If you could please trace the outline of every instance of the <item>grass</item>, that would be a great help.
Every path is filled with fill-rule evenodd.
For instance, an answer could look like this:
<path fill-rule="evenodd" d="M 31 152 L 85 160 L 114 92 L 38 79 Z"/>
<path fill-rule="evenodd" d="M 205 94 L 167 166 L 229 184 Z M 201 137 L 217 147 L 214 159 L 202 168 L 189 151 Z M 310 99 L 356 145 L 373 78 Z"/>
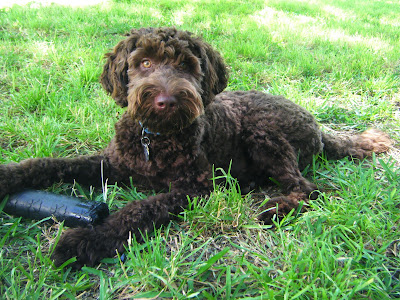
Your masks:
<path fill-rule="evenodd" d="M 282 220 L 276 220 L 274 230 L 256 221 L 256 193 L 242 197 L 237 182 L 225 171 L 226 185 L 217 186 L 208 199 L 191 199 L 190 209 L 180 215 L 180 220 L 147 236 L 143 245 L 130 240 L 124 264 L 117 258 L 106 259 L 99 267 L 73 272 L 67 267 L 55 269 L 49 257 L 55 241 L 63 229 L 62 225 L 26 220 L 0 213 L 0 293 L 4 299 L 130 299 L 134 298 L 217 299 L 387 299 L 400 297 L 399 264 L 400 183 L 399 154 L 400 50 L 398 46 L 400 31 L 398 17 L 400 9 L 395 2 L 374 0 L 330 1 L 271 0 L 267 1 L 179 1 L 115 1 L 93 6 L 77 7 L 28 5 L 0 9 L 0 163 L 16 162 L 31 157 L 64 157 L 92 153 L 104 147 L 112 137 L 114 124 L 122 112 L 102 90 L 98 81 L 101 72 L 103 55 L 133 27 L 174 25 L 201 35 L 223 54 L 231 73 L 228 90 L 255 89 L 285 96 L 312 111 L 325 130 L 358 131 L 374 126 L 388 132 L 396 142 L 396 147 L 389 153 L 361 163 L 345 160 L 333 162 L 320 157 L 304 173 L 325 191 L 304 214 L 294 213 Z M 50 189 L 60 193 L 75 194 L 100 201 L 104 198 L 113 211 L 128 201 L 146 197 L 132 185 L 128 187 L 109 186 L 104 196 L 98 191 L 86 190 L 77 185 L 56 185 Z"/>

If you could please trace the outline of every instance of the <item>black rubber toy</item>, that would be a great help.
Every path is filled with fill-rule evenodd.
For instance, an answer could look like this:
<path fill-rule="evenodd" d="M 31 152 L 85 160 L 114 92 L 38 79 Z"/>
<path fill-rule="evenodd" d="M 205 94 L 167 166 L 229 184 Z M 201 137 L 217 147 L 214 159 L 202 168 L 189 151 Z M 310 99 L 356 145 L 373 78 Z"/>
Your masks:
<path fill-rule="evenodd" d="M 29 190 L 24 190 L 26 191 L 11 195 L 8 200 L 3 209 L 3 211 L 9 214 L 37 220 L 43 219 L 47 217 L 53 216 L 59 221 L 64 221 L 64 225 L 71 227 L 75 227 L 93 225 L 101 223 L 103 219 L 109 215 L 109 210 L 106 203 L 94 201 L 90 201 L 73 197 L 55 194 L 43 191 Z"/>

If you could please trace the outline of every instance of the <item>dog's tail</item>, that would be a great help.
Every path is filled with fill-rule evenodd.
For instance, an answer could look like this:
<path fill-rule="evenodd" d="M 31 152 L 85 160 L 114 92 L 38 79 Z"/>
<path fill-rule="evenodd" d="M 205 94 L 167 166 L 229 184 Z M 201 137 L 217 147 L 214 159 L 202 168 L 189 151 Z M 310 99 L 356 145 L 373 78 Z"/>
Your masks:
<path fill-rule="evenodd" d="M 360 134 L 349 136 L 338 136 L 323 132 L 322 135 L 322 141 L 324 145 L 324 151 L 328 159 L 339 159 L 350 156 L 355 158 L 362 159 L 372 155 L 372 153 L 382 153 L 388 151 L 392 144 L 392 141 L 387 134 L 375 129 L 369 129 Z"/>

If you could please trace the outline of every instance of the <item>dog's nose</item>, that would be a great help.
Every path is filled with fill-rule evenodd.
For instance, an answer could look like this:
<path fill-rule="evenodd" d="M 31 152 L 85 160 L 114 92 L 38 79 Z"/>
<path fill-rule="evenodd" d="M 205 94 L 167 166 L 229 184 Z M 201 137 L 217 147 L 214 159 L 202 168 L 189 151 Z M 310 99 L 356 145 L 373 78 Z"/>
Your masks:
<path fill-rule="evenodd" d="M 174 110 L 176 106 L 177 102 L 176 97 L 167 95 L 161 94 L 154 99 L 155 108 L 159 110 Z"/>

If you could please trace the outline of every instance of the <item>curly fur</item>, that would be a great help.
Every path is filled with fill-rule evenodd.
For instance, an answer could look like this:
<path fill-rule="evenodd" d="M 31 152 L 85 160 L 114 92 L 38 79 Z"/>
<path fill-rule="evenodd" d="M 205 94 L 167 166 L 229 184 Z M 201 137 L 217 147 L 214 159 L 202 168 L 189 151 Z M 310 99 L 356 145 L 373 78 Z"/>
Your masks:
<path fill-rule="evenodd" d="M 79 268 L 84 265 L 94 266 L 103 258 L 113 256 L 116 251 L 122 252 L 130 234 L 135 235 L 140 242 L 140 232 L 148 231 L 167 222 L 187 206 L 187 196 L 207 195 L 211 190 L 212 165 L 227 169 L 232 161 L 232 173 L 243 187 L 268 184 L 268 178 L 273 178 L 281 184 L 283 194 L 270 200 L 259 218 L 268 223 L 279 208 L 279 214 L 284 214 L 297 207 L 301 200 L 307 201 L 316 197 L 316 186 L 301 175 L 300 171 L 312 162 L 313 156 L 324 150 L 330 158 L 339 158 L 349 156 L 360 158 L 387 150 L 390 144 L 389 138 L 381 132 L 373 130 L 347 138 L 341 138 L 321 132 L 312 115 L 306 110 L 283 97 L 270 95 L 255 91 L 222 92 L 227 84 L 228 75 L 226 67 L 219 53 L 208 44 L 190 33 L 172 28 L 145 28 L 131 31 L 107 56 L 101 79 L 102 86 L 115 100 L 117 104 L 128 108 L 115 127 L 115 137 L 101 154 L 67 159 L 44 158 L 27 160 L 20 163 L 0 166 L 0 198 L 24 188 L 44 188 L 58 181 L 70 182 L 75 180 L 82 184 L 97 186 L 101 184 L 101 167 L 109 183 L 128 182 L 131 177 L 136 184 L 160 191 L 170 191 L 139 201 L 133 201 L 107 218 L 104 223 L 91 228 L 68 229 L 62 236 L 54 252 L 54 261 L 58 266 L 73 256 L 77 257 L 74 267 Z M 143 145 L 144 138 L 148 149 L 147 154 Z"/>

